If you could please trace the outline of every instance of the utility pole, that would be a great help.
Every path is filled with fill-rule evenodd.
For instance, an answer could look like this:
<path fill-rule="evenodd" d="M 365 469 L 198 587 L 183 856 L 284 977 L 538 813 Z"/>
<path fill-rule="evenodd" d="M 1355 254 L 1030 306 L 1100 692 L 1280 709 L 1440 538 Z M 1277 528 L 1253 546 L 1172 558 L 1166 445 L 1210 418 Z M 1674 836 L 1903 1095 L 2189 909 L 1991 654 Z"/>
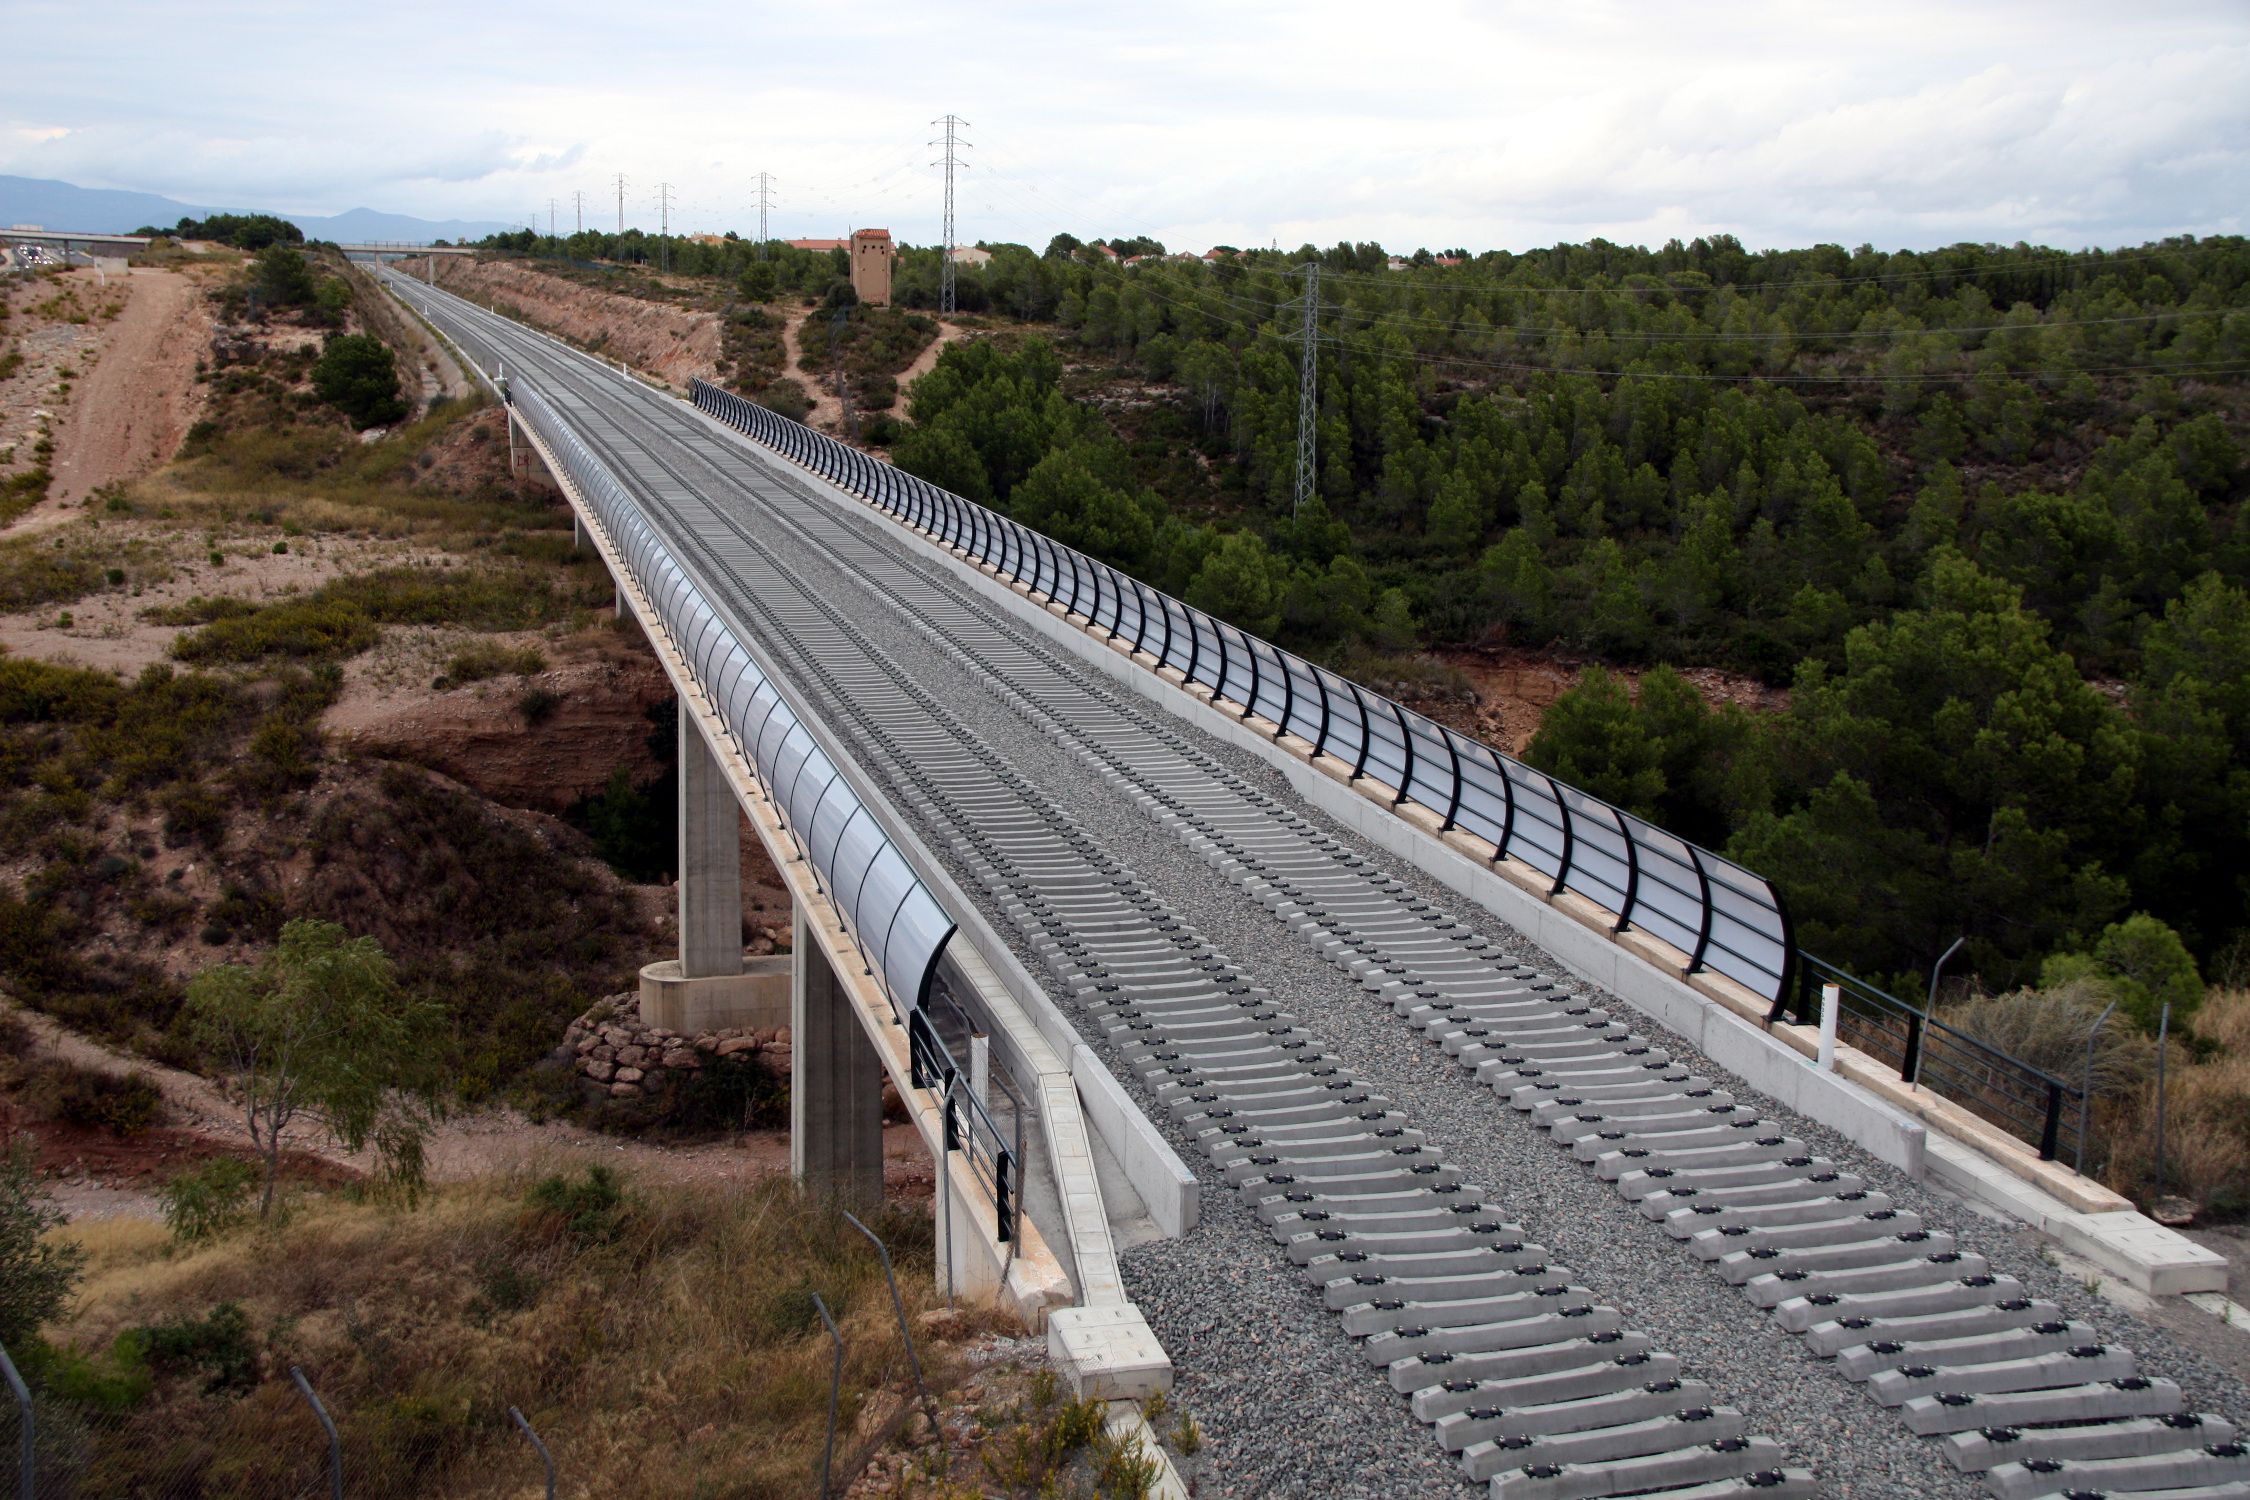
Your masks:
<path fill-rule="evenodd" d="M 967 163 L 958 160 L 957 150 L 967 148 L 968 143 L 957 136 L 959 131 L 970 124 L 950 113 L 932 124 L 943 128 L 943 137 L 929 144 L 943 146 L 944 154 L 940 162 L 931 163 L 945 168 L 941 263 L 940 314 L 950 314 L 956 311 L 956 274 L 953 252 L 956 235 L 955 222 L 955 171 L 967 169 Z"/>
<path fill-rule="evenodd" d="M 670 190 L 668 181 L 660 184 L 660 270 L 668 272 L 669 234 L 668 223 L 669 194 Z"/>
<path fill-rule="evenodd" d="M 555 238 L 555 228 L 556 200 L 550 196 L 549 205 L 549 239 Z"/>
<path fill-rule="evenodd" d="M 584 194 L 582 190 L 574 191 L 574 199 L 576 215 L 576 232 L 582 234 L 584 229 Z"/>
<path fill-rule="evenodd" d="M 761 172 L 756 177 L 759 214 L 759 225 L 757 259 L 767 259 L 767 248 L 769 243 L 768 214 L 770 209 L 774 179 L 770 173 Z"/>
<path fill-rule="evenodd" d="M 617 210 L 617 233 L 621 236 L 624 231 L 624 202 L 626 183 L 626 175 L 620 172 L 616 176 Z"/>
<path fill-rule="evenodd" d="M 1305 263 L 1305 285 L 1302 335 L 1296 478 L 1292 512 L 1294 517 L 1315 493 L 1318 396 L 1317 389 L 1317 327 L 1319 262 Z"/>

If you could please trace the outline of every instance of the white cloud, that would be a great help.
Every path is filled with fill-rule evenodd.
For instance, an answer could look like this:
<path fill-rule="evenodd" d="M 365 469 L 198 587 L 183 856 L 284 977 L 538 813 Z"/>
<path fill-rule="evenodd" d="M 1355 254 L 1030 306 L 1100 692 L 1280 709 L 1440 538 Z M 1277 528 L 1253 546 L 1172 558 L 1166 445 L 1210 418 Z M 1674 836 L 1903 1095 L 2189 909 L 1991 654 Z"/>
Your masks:
<path fill-rule="evenodd" d="M 1012 1 L 946 10 L 888 0 L 849 7 L 547 4 L 310 11 L 244 3 L 193 8 L 117 0 L 93 10 L 35 3 L 13 9 L 11 90 L 0 106 L 0 171 L 166 193 L 186 201 L 322 212 L 362 204 L 427 215 L 517 219 L 583 191 L 595 223 L 615 217 L 615 173 L 628 175 L 627 220 L 654 225 L 657 184 L 673 184 L 676 227 L 754 224 L 754 174 L 777 174 L 776 232 L 826 232 L 877 221 L 918 242 L 936 238 L 938 194 L 928 120 L 951 107 L 976 123 L 960 192 L 964 235 L 1041 242 L 1049 233 L 1153 233 L 1173 243 L 1378 239 L 1394 246 L 1523 246 L 1598 235 L 1629 241 L 1728 231 L 1755 245 L 1833 240 L 1914 245 L 2021 237 L 2073 244 L 2240 230 L 2250 168 L 2250 11 L 2228 0 L 2133 10 L 2082 0 L 1845 8 L 1784 0 L 1662 10 L 1635 4 L 1444 0 L 1386 9 L 1332 0 L 1214 6 L 1169 0 L 1074 10 Z"/>

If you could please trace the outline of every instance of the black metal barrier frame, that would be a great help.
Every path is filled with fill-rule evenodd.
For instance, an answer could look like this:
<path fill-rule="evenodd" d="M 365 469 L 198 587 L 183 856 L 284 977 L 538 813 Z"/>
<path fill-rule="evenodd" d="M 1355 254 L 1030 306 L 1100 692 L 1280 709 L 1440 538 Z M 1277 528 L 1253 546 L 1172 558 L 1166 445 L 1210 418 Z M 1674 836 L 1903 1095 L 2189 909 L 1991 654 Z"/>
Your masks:
<path fill-rule="evenodd" d="M 2055 1160 L 2063 1153 L 2065 1131 L 2077 1145 L 2077 1105 L 2082 1089 L 1967 1034 L 1924 1010 L 1807 953 L 1800 955 L 1800 988 L 1790 1008 L 1799 1024 L 1820 1024 L 1823 986 L 1836 985 L 1840 999 L 1838 1031 L 1841 1040 L 1896 1071 L 1904 1082 L 1923 1085 L 2037 1147 L 2040 1160 Z"/>
<path fill-rule="evenodd" d="M 1049 600 L 1226 702 L 1276 724 L 1276 738 L 1290 733 L 1392 792 L 1392 806 L 1415 802 L 1441 818 L 1441 832 L 1461 831 L 1490 846 L 1492 864 L 1513 858 L 1547 878 L 1549 896 L 1575 894 L 1612 913 L 1612 934 L 1637 927 L 1681 952 L 1688 973 L 1714 971 L 1776 1006 L 1795 989 L 1795 949 L 1790 918 L 1779 892 L 1764 878 L 1327 670 L 1143 584 L 1108 565 L 787 418 L 697 379 L 691 393 L 699 409 Z"/>

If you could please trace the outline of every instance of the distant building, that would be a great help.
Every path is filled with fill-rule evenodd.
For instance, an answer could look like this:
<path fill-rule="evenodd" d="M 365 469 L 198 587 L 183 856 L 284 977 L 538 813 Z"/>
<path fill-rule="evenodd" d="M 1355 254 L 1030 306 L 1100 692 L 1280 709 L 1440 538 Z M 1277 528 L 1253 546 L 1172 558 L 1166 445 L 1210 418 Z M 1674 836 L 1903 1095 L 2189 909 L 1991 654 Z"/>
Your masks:
<path fill-rule="evenodd" d="M 889 306 L 891 299 L 892 266 L 894 251 L 891 233 L 882 227 L 854 230 L 849 241 L 851 281 L 861 303 L 874 306 Z"/>
<path fill-rule="evenodd" d="M 849 241 L 842 239 L 792 239 L 782 242 L 789 247 L 809 251 L 828 251 L 848 248 Z"/>
<path fill-rule="evenodd" d="M 986 266 L 994 259 L 991 251 L 977 247 L 954 246 L 951 252 L 951 259 L 958 265 Z"/>

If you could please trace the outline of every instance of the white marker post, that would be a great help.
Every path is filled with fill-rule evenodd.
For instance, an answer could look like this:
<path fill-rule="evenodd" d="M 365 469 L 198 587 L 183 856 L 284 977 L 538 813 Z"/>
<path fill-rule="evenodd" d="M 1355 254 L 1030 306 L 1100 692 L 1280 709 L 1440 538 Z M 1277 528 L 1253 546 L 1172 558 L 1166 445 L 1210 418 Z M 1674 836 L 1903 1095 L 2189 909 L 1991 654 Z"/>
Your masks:
<path fill-rule="evenodd" d="M 1838 1024 L 1841 1005 L 1841 992 L 1838 984 L 1823 985 L 1817 1065 L 1820 1071 L 1835 1072 L 1835 1057 L 1838 1039 Z"/>
<path fill-rule="evenodd" d="M 990 1109 L 990 1045 L 988 1035 L 973 1032 L 969 1039 L 970 1063 L 970 1093 L 980 1106 Z"/>

